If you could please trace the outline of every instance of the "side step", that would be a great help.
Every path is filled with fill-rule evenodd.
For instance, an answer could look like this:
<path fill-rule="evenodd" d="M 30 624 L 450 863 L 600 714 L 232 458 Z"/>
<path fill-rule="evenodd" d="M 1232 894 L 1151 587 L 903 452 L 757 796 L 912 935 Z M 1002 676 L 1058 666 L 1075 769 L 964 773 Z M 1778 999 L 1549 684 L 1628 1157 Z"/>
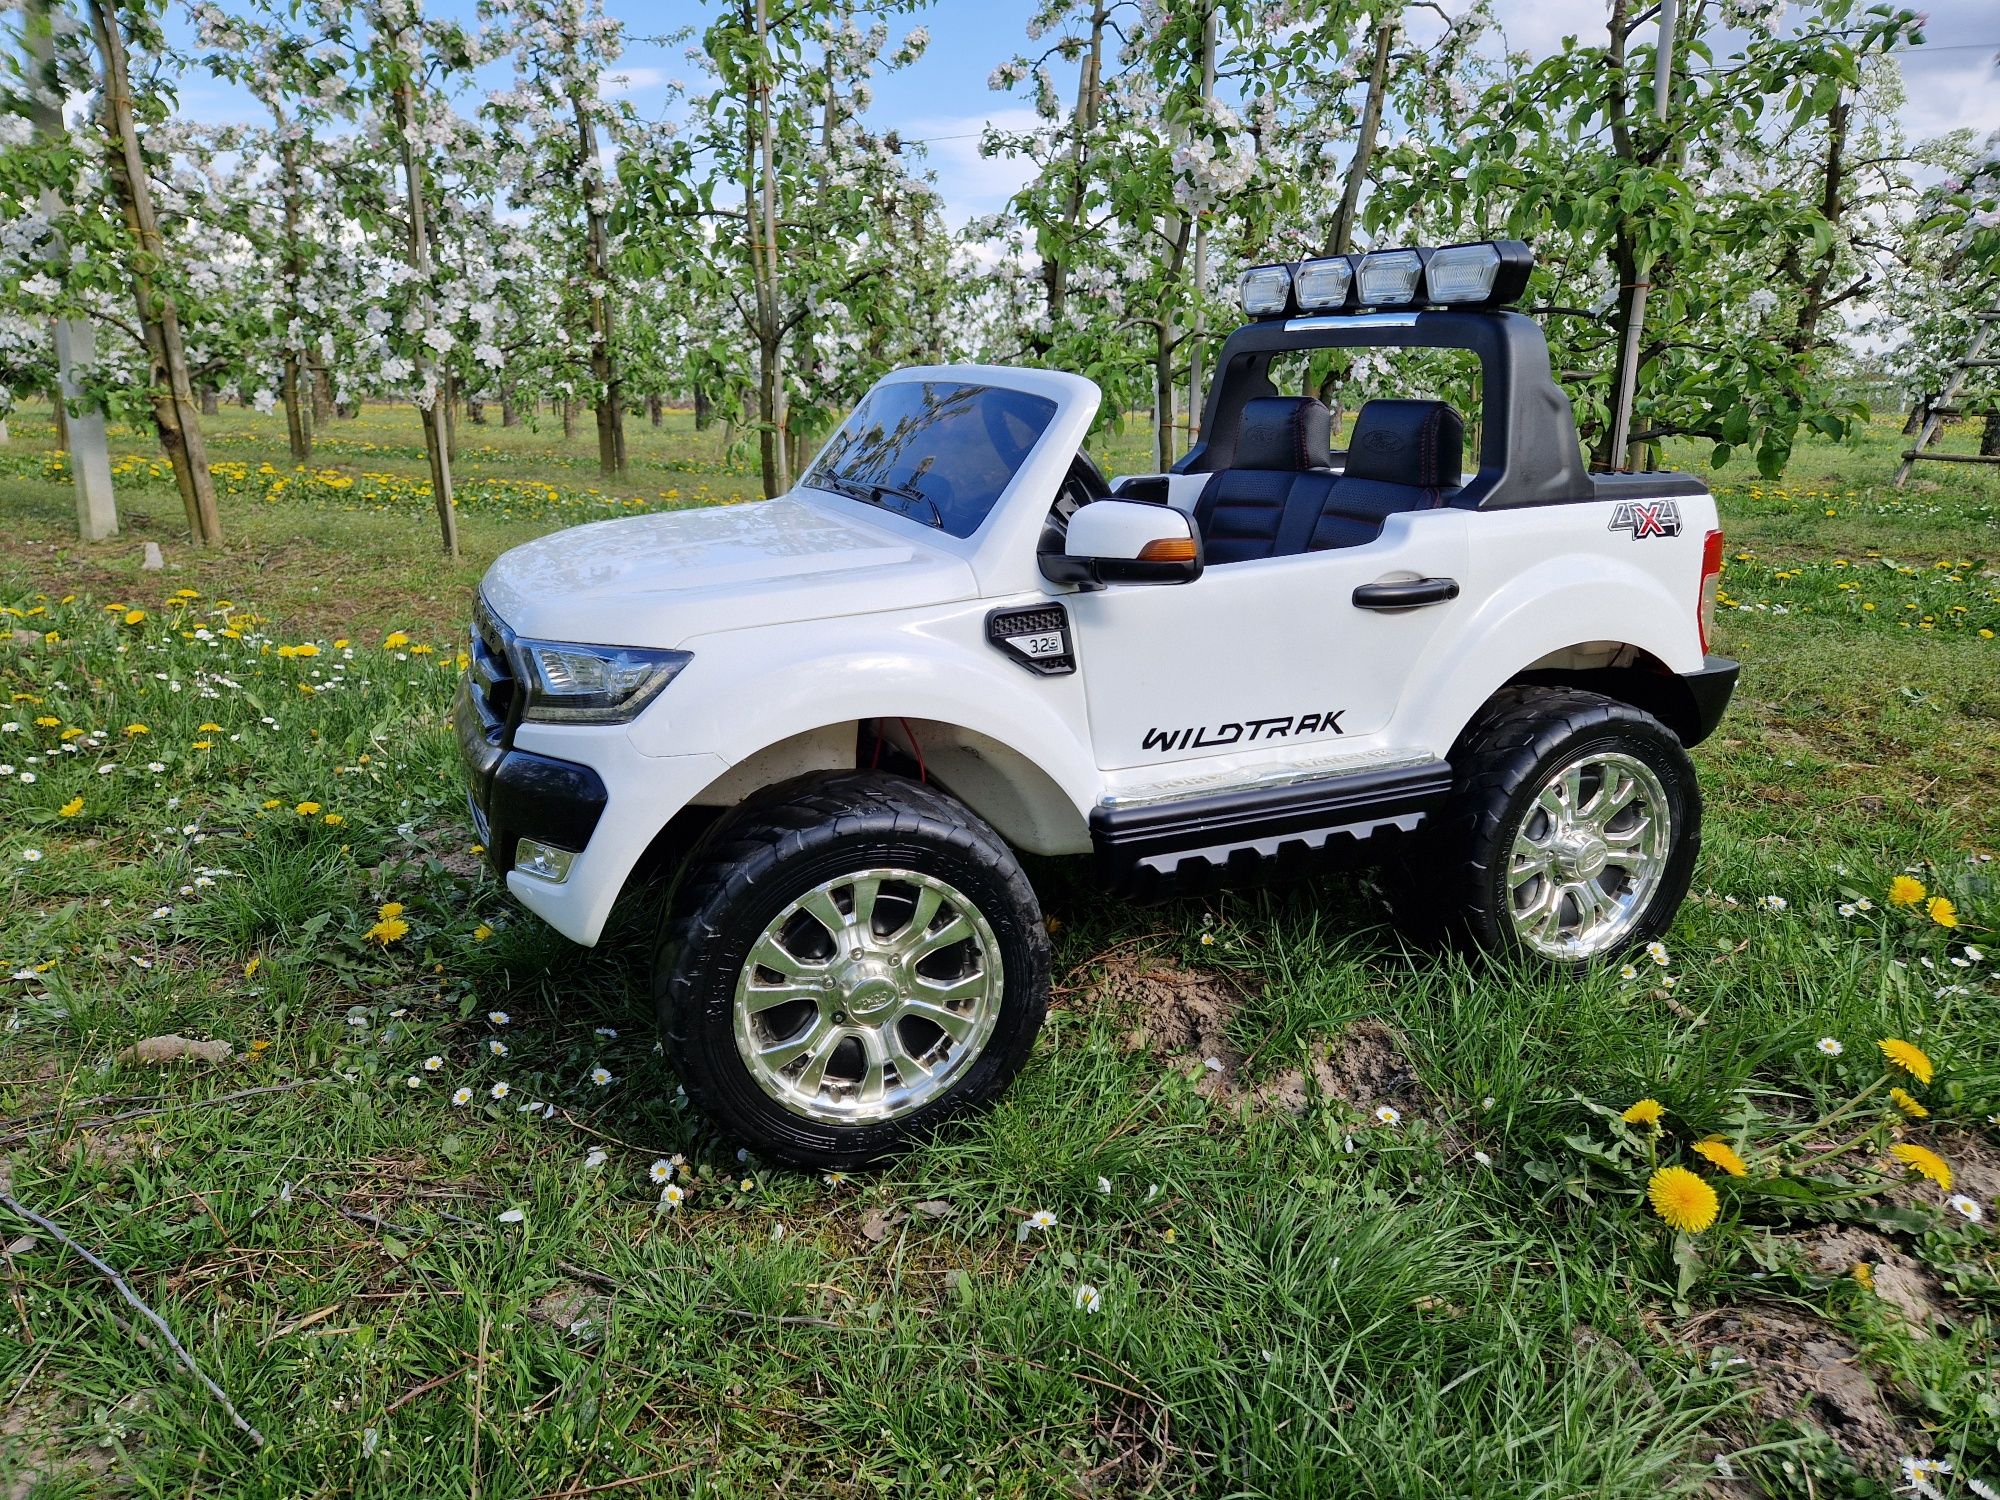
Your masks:
<path fill-rule="evenodd" d="M 1090 826 L 1101 878 L 1121 894 L 1147 897 L 1250 883 L 1311 865 L 1326 857 L 1350 856 L 1372 841 L 1411 834 L 1442 806 L 1452 787 L 1451 767 L 1441 761 L 1330 777 L 1286 785 L 1218 793 L 1133 807 L 1099 807 L 1091 813 Z"/>

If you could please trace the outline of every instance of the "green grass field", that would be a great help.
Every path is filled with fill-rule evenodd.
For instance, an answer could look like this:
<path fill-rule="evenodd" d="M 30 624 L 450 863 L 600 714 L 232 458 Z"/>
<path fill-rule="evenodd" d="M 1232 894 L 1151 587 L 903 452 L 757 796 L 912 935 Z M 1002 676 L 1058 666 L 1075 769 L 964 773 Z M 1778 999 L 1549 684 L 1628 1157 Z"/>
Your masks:
<path fill-rule="evenodd" d="M 1126 909 L 1062 866 L 1035 870 L 1056 937 L 1058 994 L 1034 1062 L 993 1115 L 882 1173 L 827 1180 L 743 1158 L 689 1112 L 654 1041 L 644 964 L 659 892 L 635 891 L 596 950 L 576 951 L 509 903 L 472 849 L 445 712 L 474 583 L 500 550 L 546 530 L 637 507 L 751 499 L 751 465 L 679 415 L 633 427 L 630 482 L 599 482 L 590 432 L 462 427 L 463 563 L 437 557 L 414 415 L 378 407 L 323 434 L 312 473 L 291 472 L 280 419 L 231 410 L 208 423 L 228 542 L 197 552 L 145 433 L 118 432 L 125 533 L 80 546 L 46 410 L 28 409 L 0 454 L 0 1049 L 0 1186 L 120 1271 L 267 1442 L 257 1448 L 101 1275 L 43 1231 L 0 1207 L 0 1495 L 876 1495 L 1887 1496 L 1912 1458 L 1951 1465 L 1923 1482 L 1952 1497 L 2000 1485 L 2000 889 L 2000 474 L 1936 465 L 1894 492 L 1895 430 L 1807 448 L 1780 485 L 1716 474 L 1731 545 L 1719 649 L 1745 662 L 1743 689 L 1701 762 L 1710 817 L 1695 889 L 1661 956 L 1563 983 L 1406 948 L 1366 879 Z M 1720 1196 L 1713 1226 L 1677 1235 L 1642 1196 L 1653 1168 L 1692 1167 Z M 228 1044 L 227 1058 L 144 1064 L 126 1049 L 166 1034 Z M 1881 1038 L 1921 1048 L 1935 1076 L 1890 1070 Z M 1109 442 L 1108 471 L 1138 466 L 1139 432 Z M 1922 882 L 1922 900 L 1891 903 L 1896 876 Z"/>

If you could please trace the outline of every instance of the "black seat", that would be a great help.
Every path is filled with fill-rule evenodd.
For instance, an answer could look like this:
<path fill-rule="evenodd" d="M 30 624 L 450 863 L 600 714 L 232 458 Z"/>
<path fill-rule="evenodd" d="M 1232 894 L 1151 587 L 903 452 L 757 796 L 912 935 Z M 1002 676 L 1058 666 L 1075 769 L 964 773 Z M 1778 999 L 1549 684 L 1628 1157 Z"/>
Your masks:
<path fill-rule="evenodd" d="M 1231 467 L 1215 473 L 1204 488 L 1192 516 L 1203 541 L 1204 559 L 1210 565 L 1265 558 L 1304 550 L 1307 533 L 1321 512 L 1336 479 L 1331 469 L 1331 418 L 1328 409 L 1313 398 L 1262 397 L 1244 403 Z"/>
<path fill-rule="evenodd" d="M 1378 537 L 1388 514 L 1438 507 L 1461 482 L 1463 421 L 1447 402 L 1419 400 L 1372 400 L 1358 414 L 1342 474 L 1329 491 L 1303 550 L 1313 551 L 1366 544 Z"/>

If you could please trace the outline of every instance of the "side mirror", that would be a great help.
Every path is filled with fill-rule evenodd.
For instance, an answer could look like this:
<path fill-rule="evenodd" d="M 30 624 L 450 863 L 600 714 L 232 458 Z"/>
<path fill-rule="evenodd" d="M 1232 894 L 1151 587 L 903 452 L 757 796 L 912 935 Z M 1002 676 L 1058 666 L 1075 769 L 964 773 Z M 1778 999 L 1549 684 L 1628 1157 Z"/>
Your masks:
<path fill-rule="evenodd" d="M 1089 590 L 1111 583 L 1170 584 L 1192 582 L 1204 570 L 1201 541 L 1188 514 L 1164 505 L 1109 498 L 1096 500 L 1076 511 L 1069 521 L 1063 552 L 1042 554 L 1040 570 L 1051 582 L 1077 584 Z"/>

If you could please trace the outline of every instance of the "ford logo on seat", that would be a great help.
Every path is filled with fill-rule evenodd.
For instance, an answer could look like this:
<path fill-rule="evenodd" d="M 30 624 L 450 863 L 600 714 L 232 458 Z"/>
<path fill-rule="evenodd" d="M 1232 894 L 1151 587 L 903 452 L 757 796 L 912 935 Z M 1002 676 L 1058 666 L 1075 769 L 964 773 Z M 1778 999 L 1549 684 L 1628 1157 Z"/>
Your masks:
<path fill-rule="evenodd" d="M 1402 436 L 1394 431 L 1378 428 L 1369 432 L 1362 438 L 1361 446 L 1371 452 L 1385 454 L 1398 451 L 1405 445 Z"/>

